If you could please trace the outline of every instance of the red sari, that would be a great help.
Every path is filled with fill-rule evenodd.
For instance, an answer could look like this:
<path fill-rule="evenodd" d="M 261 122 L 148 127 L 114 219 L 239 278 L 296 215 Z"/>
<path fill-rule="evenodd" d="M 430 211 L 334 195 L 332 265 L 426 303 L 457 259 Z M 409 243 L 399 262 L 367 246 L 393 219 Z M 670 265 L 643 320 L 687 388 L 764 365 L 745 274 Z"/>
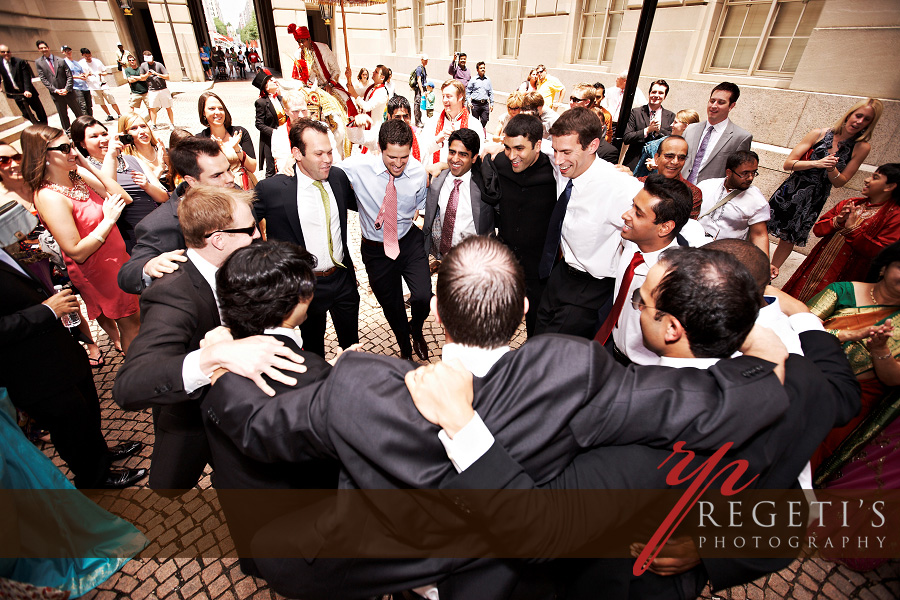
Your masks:
<path fill-rule="evenodd" d="M 815 235 L 822 237 L 782 290 L 792 296 L 806 302 L 831 283 L 842 281 L 864 281 L 871 266 L 872 259 L 884 248 L 900 239 L 900 208 L 893 200 L 889 200 L 867 217 L 863 218 L 860 224 L 850 229 L 836 229 L 832 221 L 847 204 L 865 205 L 867 198 L 852 198 L 843 201 L 821 216 L 813 228 Z"/>

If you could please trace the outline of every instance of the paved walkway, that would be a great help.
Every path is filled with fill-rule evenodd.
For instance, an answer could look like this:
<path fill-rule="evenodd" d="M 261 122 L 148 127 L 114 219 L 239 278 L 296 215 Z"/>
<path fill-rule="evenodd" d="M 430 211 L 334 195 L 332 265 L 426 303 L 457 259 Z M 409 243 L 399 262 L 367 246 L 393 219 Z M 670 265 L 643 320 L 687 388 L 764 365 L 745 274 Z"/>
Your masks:
<path fill-rule="evenodd" d="M 235 558 L 139 558 L 126 564 L 125 568 L 83 598 L 101 600 L 126 599 L 219 600 L 280 598 L 262 581 L 242 574 Z M 728 590 L 717 596 L 731 600 L 785 598 L 804 600 L 810 598 L 884 600 L 900 598 L 900 560 L 894 560 L 871 572 L 858 573 L 831 562 L 815 558 L 795 562 L 789 568 L 748 585 Z M 94 334 L 105 354 L 107 365 L 95 373 L 95 381 L 101 397 L 104 433 L 112 445 L 123 439 L 137 439 L 147 444 L 141 454 L 129 459 L 124 467 L 149 467 L 153 438 L 150 411 L 126 412 L 119 409 L 111 399 L 111 388 L 123 355 L 113 350 L 106 337 L 94 324 Z M 359 252 L 359 229 L 355 219 L 350 219 L 349 245 L 359 280 L 361 300 L 360 315 L 360 335 L 365 351 L 398 356 L 395 340 L 369 287 Z M 202 516 L 205 509 L 199 508 L 190 515 L 203 524 L 196 533 L 187 533 L 186 528 L 191 519 L 183 512 L 175 512 L 166 518 L 151 518 L 145 521 L 139 513 L 134 515 L 134 521 L 155 543 L 141 556 L 146 556 L 180 536 L 193 536 L 201 546 L 228 545 L 226 527 L 214 516 Z M 212 89 L 223 98 L 231 113 L 235 124 L 242 125 L 252 132 L 256 146 L 258 139 L 254 125 L 253 101 L 258 95 L 248 81 L 244 83 L 218 83 Z M 201 129 L 196 111 L 197 97 L 204 88 L 199 88 L 175 96 L 176 124 L 195 132 Z M 439 360 L 444 336 L 431 315 L 425 325 L 425 336 L 432 351 L 432 361 Z M 330 324 L 325 346 L 330 356 L 337 344 Z M 44 451 L 68 474 L 51 445 L 45 444 Z M 121 106 L 127 98 L 127 85 L 114 91 Z M 514 348 L 526 339 L 522 325 L 511 344 Z M 211 489 L 208 471 L 198 486 L 202 490 Z M 157 134 L 167 141 L 169 130 L 160 130 Z M 704 598 L 714 597 L 706 591 Z"/>

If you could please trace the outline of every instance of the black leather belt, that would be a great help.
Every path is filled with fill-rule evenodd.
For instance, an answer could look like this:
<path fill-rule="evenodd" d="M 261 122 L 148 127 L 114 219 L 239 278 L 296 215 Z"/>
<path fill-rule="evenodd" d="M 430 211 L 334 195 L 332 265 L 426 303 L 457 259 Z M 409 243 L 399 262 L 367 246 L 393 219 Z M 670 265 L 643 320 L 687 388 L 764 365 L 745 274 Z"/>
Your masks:
<path fill-rule="evenodd" d="M 485 99 L 484 100 L 476 99 L 472 99 L 472 102 L 475 103 L 481 104 L 485 104 L 489 102 L 489 100 Z"/>

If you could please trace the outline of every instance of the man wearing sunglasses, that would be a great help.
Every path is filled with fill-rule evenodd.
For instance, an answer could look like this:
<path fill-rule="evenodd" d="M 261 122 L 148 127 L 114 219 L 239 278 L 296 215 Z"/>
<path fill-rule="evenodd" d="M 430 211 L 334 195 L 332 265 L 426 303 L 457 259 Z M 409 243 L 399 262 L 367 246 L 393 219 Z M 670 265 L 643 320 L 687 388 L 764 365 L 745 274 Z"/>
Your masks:
<path fill-rule="evenodd" d="M 5 94 L 14 100 L 25 118 L 32 123 L 47 123 L 47 117 L 37 91 L 32 84 L 33 72 L 27 61 L 12 56 L 8 46 L 0 43 L 0 59 L 2 63 L 0 67 L 0 76 Z"/>
<path fill-rule="evenodd" d="M 184 264 L 177 270 L 163 276 L 141 295 L 142 330 L 132 345 L 115 381 L 113 397 L 124 409 L 137 410 L 152 407 L 155 437 L 149 486 L 157 490 L 183 490 L 195 486 L 211 457 L 200 414 L 200 402 L 208 389 L 211 374 L 220 367 L 236 370 L 260 383 L 265 391 L 269 386 L 262 380 L 262 372 L 279 381 L 292 381 L 273 367 L 303 370 L 298 364 L 302 359 L 269 335 L 224 342 L 201 349 L 200 344 L 206 334 L 220 325 L 215 279 L 217 270 L 234 251 L 261 237 L 251 210 L 252 194 L 231 188 L 197 186 L 191 188 L 180 203 L 178 217 L 187 247 Z"/>

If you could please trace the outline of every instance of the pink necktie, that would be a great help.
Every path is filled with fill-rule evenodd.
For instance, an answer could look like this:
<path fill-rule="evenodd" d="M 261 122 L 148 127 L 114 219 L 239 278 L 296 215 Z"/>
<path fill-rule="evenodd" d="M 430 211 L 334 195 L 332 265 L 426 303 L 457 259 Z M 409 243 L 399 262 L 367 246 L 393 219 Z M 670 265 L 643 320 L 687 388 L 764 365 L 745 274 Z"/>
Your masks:
<path fill-rule="evenodd" d="M 385 197 L 375 223 L 376 228 L 381 228 L 383 232 L 383 238 L 385 255 L 394 260 L 399 256 L 399 247 L 397 225 L 397 196 L 393 176 L 389 174 L 389 181 L 386 188 Z"/>
<path fill-rule="evenodd" d="M 446 209 L 446 213 L 443 220 L 442 225 L 441 241 L 439 250 L 441 255 L 445 255 L 449 251 L 452 246 L 453 233 L 459 198 L 459 188 L 462 180 L 457 178 L 454 182 L 454 187 L 450 195 Z"/>
<path fill-rule="evenodd" d="M 53 58 L 52 54 L 48 61 L 47 61 L 50 67 L 51 71 L 51 72 L 55 77 L 55 68 L 53 64 Z"/>

